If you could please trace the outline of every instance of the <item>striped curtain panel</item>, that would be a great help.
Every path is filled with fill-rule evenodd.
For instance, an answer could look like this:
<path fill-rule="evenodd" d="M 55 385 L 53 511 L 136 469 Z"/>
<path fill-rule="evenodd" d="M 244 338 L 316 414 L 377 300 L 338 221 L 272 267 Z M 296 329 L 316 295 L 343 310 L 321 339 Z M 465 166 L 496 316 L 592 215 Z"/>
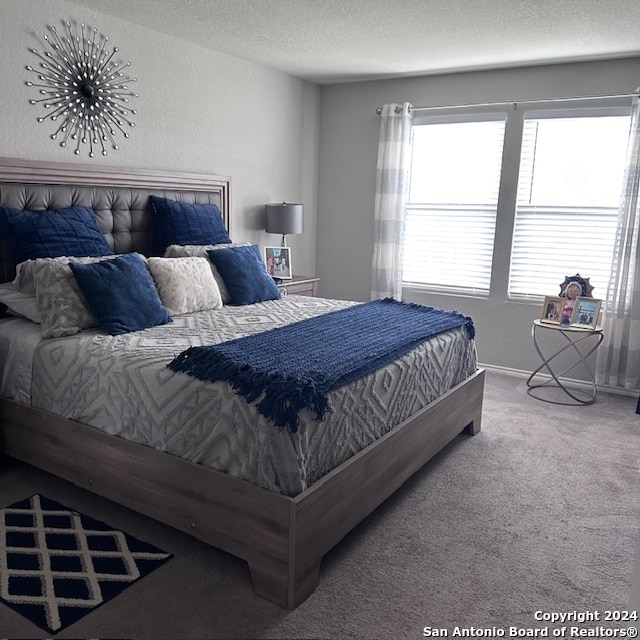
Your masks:
<path fill-rule="evenodd" d="M 381 115 L 377 165 L 374 219 L 374 249 L 372 263 L 372 280 L 371 295 L 372 299 L 390 297 L 400 300 L 402 293 L 402 257 L 404 222 L 404 210 L 409 184 L 411 155 L 412 121 L 411 104 L 407 102 L 403 104 L 384 104 Z"/>
<path fill-rule="evenodd" d="M 612 264 L 612 271 L 603 306 L 603 327 L 604 339 L 597 352 L 596 384 L 629 389 L 639 389 L 640 377 L 640 257 L 638 249 L 640 225 L 640 102 L 636 96 L 633 103 L 629 141 L 617 233 Z"/>

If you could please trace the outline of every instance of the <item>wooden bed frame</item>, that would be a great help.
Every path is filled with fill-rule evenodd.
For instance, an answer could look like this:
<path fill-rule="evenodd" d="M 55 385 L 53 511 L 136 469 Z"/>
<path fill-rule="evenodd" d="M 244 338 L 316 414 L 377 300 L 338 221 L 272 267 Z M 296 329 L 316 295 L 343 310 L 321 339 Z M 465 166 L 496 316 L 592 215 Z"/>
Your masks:
<path fill-rule="evenodd" d="M 66 479 L 75 484 L 199 538 L 248 562 L 256 594 L 287 608 L 295 608 L 313 592 L 317 584 L 322 556 L 431 458 L 462 431 L 474 435 L 480 430 L 485 371 L 480 370 L 293 498 L 274 493 L 228 475 L 99 431 L 93 427 L 4 399 L 0 399 L 0 451 Z M 122 186 L 191 191 L 215 191 L 228 222 L 230 203 L 230 180 L 220 177 L 57 164 L 0 158 L 0 197 L 3 183 Z M 4 280 L 9 279 L 10 269 L 5 268 Z"/>

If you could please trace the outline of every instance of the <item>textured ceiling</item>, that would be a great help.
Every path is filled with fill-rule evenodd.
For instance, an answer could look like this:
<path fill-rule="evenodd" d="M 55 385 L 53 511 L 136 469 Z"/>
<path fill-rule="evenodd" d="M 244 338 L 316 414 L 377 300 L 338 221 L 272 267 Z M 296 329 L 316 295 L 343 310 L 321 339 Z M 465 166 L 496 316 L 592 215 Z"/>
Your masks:
<path fill-rule="evenodd" d="M 320 84 L 408 75 L 415 75 L 640 55 L 640 0 L 71 0 L 77 4 L 201 46 L 259 63 Z"/>

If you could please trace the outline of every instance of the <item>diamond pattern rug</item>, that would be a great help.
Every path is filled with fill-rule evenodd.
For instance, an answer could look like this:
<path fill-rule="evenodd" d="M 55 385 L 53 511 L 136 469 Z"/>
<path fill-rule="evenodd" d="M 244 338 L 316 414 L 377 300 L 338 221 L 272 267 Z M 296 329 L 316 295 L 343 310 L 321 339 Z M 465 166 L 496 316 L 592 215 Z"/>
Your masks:
<path fill-rule="evenodd" d="M 0 510 L 0 600 L 46 631 L 56 633 L 116 596 L 129 586 L 166 562 L 172 556 L 145 542 L 36 493 L 31 497 Z"/>

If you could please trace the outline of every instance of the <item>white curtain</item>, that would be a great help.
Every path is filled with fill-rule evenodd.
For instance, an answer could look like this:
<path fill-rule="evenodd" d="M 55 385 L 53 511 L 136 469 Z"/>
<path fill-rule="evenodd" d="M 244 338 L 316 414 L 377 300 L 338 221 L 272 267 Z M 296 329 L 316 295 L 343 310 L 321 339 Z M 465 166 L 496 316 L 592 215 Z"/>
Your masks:
<path fill-rule="evenodd" d="M 626 166 L 622 193 L 618 226 L 610 279 L 603 305 L 603 327 L 604 339 L 597 352 L 596 375 L 597 384 L 638 390 L 640 379 L 640 256 L 638 252 L 638 242 L 640 230 L 640 101 L 636 96 L 633 104 Z"/>
<path fill-rule="evenodd" d="M 371 295 L 372 299 L 387 297 L 401 299 L 402 253 L 404 225 L 404 210 L 408 189 L 411 157 L 412 121 L 411 103 L 406 102 L 402 104 L 384 104 L 381 115 L 377 165 L 374 219 L 374 250 L 372 262 L 372 284 Z"/>

